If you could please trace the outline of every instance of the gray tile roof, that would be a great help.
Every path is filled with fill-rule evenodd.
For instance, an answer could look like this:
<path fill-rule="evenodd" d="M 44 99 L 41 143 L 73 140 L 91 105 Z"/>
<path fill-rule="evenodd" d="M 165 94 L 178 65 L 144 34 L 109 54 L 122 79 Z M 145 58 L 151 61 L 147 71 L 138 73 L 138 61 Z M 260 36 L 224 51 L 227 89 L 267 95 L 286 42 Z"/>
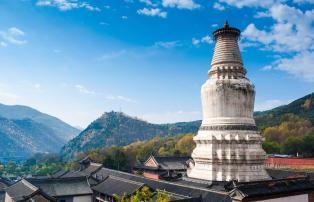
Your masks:
<path fill-rule="evenodd" d="M 235 183 L 234 190 L 240 191 L 244 197 L 254 197 L 270 195 L 283 194 L 288 194 L 307 191 L 313 191 L 314 189 L 314 184 L 310 181 L 308 179 L 302 178 L 297 178 L 293 179 L 273 180 L 263 181 L 251 182 Z"/>
<path fill-rule="evenodd" d="M 38 188 L 33 185 L 24 179 L 23 179 L 19 181 L 7 188 L 5 190 L 10 197 L 15 201 L 19 201 L 25 199 L 23 198 L 28 197 L 30 196 L 38 191 Z"/>
<path fill-rule="evenodd" d="M 4 189 L 13 184 L 10 180 L 2 177 L 0 177 L 0 191 Z"/>
<path fill-rule="evenodd" d="M 214 202 L 223 201 L 225 202 L 232 201 L 230 197 L 226 191 L 222 191 L 201 187 L 197 186 L 192 183 L 186 184 L 181 184 L 177 182 L 172 182 L 160 180 L 155 180 L 136 175 L 119 171 L 113 170 L 106 168 L 102 168 L 93 175 L 99 179 L 103 179 L 108 176 L 115 176 L 121 178 L 138 182 L 145 184 L 155 190 L 161 190 L 176 194 L 176 195 L 180 195 L 183 197 L 190 197 L 197 198 L 202 196 L 203 201 L 210 202 Z"/>
<path fill-rule="evenodd" d="M 297 177 L 303 177 L 301 176 L 306 177 L 307 175 L 307 173 L 306 172 L 296 171 L 283 170 L 273 169 L 268 169 L 266 170 L 268 174 L 273 178 L 271 179 L 283 179 Z"/>
<path fill-rule="evenodd" d="M 187 164 L 186 162 L 192 158 L 188 157 L 184 157 L 174 156 L 170 157 L 164 156 L 151 156 L 145 161 L 137 161 L 134 167 L 134 168 L 139 169 L 158 170 L 186 170 L 187 166 Z M 151 159 L 153 159 L 158 165 L 158 167 L 146 166 L 145 163 Z"/>
<path fill-rule="evenodd" d="M 102 164 L 94 163 L 90 163 L 89 166 L 82 170 L 80 172 L 86 176 L 90 175 L 98 170 L 102 167 Z"/>
<path fill-rule="evenodd" d="M 192 158 L 188 157 L 168 157 L 154 156 L 154 158 L 160 167 L 161 168 L 167 170 L 185 170 L 187 168 L 186 161 L 187 161 Z"/>
<path fill-rule="evenodd" d="M 144 186 L 144 183 L 137 182 L 118 177 L 112 176 L 108 176 L 107 178 L 102 181 L 102 182 L 91 188 L 94 190 L 98 192 L 109 196 L 114 196 L 112 195 L 117 194 L 120 196 L 122 196 L 125 192 L 127 195 L 131 195 L 133 194 L 142 187 Z"/>
<path fill-rule="evenodd" d="M 102 165 L 97 163 L 90 163 L 87 167 L 81 170 L 69 172 L 67 172 L 60 176 L 59 177 L 63 178 L 67 178 L 80 177 L 89 176 L 98 170 L 101 169 Z"/>
<path fill-rule="evenodd" d="M 53 178 L 47 179 L 26 179 L 37 187 L 38 187 L 46 193 L 51 196 L 56 197 L 64 196 L 85 195 L 91 195 L 92 191 L 89 185 L 88 181 L 86 177 L 81 177 L 77 178 L 65 178 L 51 179 Z"/>
<path fill-rule="evenodd" d="M 69 171 L 64 170 L 60 170 L 56 172 L 51 175 L 51 178 L 58 178 L 68 173 Z"/>

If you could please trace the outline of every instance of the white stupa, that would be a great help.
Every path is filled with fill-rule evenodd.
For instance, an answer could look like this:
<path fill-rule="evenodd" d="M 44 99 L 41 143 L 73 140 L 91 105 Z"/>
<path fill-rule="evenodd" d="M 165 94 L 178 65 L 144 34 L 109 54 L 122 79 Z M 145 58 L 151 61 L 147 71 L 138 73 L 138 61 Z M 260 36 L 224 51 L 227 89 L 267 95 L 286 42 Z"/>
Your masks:
<path fill-rule="evenodd" d="M 203 112 L 203 121 L 198 133 L 194 138 L 196 146 L 192 154 L 193 162 L 189 164 L 188 177 L 191 178 L 214 181 L 223 181 L 236 180 L 244 182 L 249 181 L 265 180 L 269 178 L 264 166 L 266 154 L 262 147 L 263 138 L 257 130 L 253 116 L 255 95 L 254 85 L 246 78 L 246 71 L 243 64 L 238 44 L 240 34 L 240 30 L 229 26 L 227 22 L 224 27 L 215 31 L 213 34 L 216 44 L 211 64 L 211 68 L 208 73 L 209 78 L 202 87 L 201 91 Z"/>

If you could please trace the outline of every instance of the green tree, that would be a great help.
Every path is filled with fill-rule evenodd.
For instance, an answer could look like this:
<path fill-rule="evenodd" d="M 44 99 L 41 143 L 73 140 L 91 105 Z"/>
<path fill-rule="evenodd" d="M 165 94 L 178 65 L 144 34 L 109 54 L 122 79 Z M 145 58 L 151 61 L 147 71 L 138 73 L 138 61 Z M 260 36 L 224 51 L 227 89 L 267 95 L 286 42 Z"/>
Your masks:
<path fill-rule="evenodd" d="M 303 146 L 303 141 L 302 137 L 288 137 L 284 142 L 282 148 L 282 153 L 289 154 L 293 155 L 302 154 Z"/>
<path fill-rule="evenodd" d="M 309 157 L 314 157 L 314 133 L 310 133 L 306 135 L 303 139 L 303 152 L 304 156 Z"/>
<path fill-rule="evenodd" d="M 158 190 L 157 191 L 157 198 L 156 202 L 169 202 L 171 198 L 171 195 L 169 194 L 164 193 Z"/>
<path fill-rule="evenodd" d="M 268 141 L 263 142 L 263 146 L 262 144 L 264 150 L 265 150 L 267 154 L 276 154 L 280 153 L 281 145 L 276 142 Z"/>
<path fill-rule="evenodd" d="M 121 147 L 110 147 L 106 152 L 106 154 L 103 163 L 104 166 L 112 169 L 121 170 L 128 170 L 130 166 L 129 166 L 127 157 Z"/>
<path fill-rule="evenodd" d="M 5 169 L 7 173 L 15 174 L 16 172 L 17 165 L 16 164 L 14 161 L 9 161 L 6 166 Z"/>
<path fill-rule="evenodd" d="M 178 150 L 180 154 L 185 155 L 191 155 L 191 154 L 195 147 L 196 146 L 193 140 L 193 134 L 189 134 L 182 136 L 177 142 L 174 149 Z"/>
<path fill-rule="evenodd" d="M 114 199 L 118 202 L 169 202 L 171 197 L 169 194 L 162 192 L 158 190 L 155 192 L 153 192 L 148 186 L 144 186 L 138 190 L 135 195 L 130 196 L 129 197 L 127 193 L 125 193 L 121 196 L 120 196 L 116 194 L 113 195 Z M 156 200 L 153 200 L 153 199 L 155 195 L 157 195 Z"/>
<path fill-rule="evenodd" d="M 120 202 L 131 202 L 130 198 L 127 196 L 127 193 L 125 193 L 121 196 L 120 196 L 117 194 L 113 194 L 113 199 L 114 197 L 115 201 Z"/>

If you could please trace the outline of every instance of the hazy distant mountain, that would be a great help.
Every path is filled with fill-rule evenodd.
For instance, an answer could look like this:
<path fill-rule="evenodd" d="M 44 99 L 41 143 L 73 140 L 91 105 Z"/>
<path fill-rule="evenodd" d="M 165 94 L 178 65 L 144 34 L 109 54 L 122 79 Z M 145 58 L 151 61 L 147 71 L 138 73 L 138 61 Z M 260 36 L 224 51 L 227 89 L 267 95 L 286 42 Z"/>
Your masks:
<path fill-rule="evenodd" d="M 187 122 L 172 124 L 152 124 L 124 114 L 116 112 L 110 112 L 103 115 L 92 123 L 79 135 L 62 148 L 62 154 L 67 158 L 72 157 L 77 153 L 83 151 L 87 151 L 91 149 L 106 147 L 115 145 L 122 146 L 133 142 L 137 140 L 148 140 L 158 135 L 163 136 L 187 133 L 196 133 L 202 121 Z M 309 120 L 314 124 L 314 92 L 289 104 L 270 110 L 263 112 L 256 112 L 255 115 L 256 122 L 259 128 L 263 128 L 271 126 L 278 125 L 281 121 L 281 116 L 288 113 L 292 113 Z"/>
<path fill-rule="evenodd" d="M 75 128 L 52 116 L 45 114 L 26 106 L 11 106 L 0 104 L 0 160 L 5 158 L 26 157 L 38 152 L 50 153 L 53 152 L 59 152 L 62 146 L 68 142 L 71 139 L 80 133 L 80 130 Z"/>
<path fill-rule="evenodd" d="M 78 136 L 72 140 L 62 149 L 62 153 L 67 157 L 71 157 L 78 152 L 87 151 L 91 149 L 105 147 L 114 145 L 123 146 L 138 140 L 147 140 L 152 138 L 158 135 L 163 136 L 174 135 L 186 133 L 195 133 L 198 129 L 200 125 L 200 121 L 178 123 L 172 124 L 153 124 L 124 114 L 120 112 L 110 112 L 104 114 L 99 118 L 93 122 Z"/>
<path fill-rule="evenodd" d="M 37 110 L 30 107 L 18 105 L 6 105 L 0 104 L 0 117 L 3 117 L 9 119 L 19 120 L 26 119 L 30 119 L 45 126 L 46 126 L 54 131 L 55 135 L 62 139 L 66 142 L 78 135 L 80 132 L 80 130 L 74 127 L 73 127 L 57 118 L 41 112 Z"/>
<path fill-rule="evenodd" d="M 0 117 L 0 157 L 26 157 L 37 152 L 44 153 L 58 152 L 61 147 L 65 144 L 64 140 L 55 135 L 55 132 L 50 128 L 42 124 L 35 122 L 30 119 L 16 120 L 11 120 Z"/>

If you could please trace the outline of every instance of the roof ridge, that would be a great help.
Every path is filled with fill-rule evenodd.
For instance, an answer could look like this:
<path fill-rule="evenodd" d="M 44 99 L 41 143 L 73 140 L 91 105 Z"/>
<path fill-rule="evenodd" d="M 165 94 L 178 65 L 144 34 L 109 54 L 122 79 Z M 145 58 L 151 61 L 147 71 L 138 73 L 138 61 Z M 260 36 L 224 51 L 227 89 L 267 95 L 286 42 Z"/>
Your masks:
<path fill-rule="evenodd" d="M 34 191 L 37 191 L 39 188 L 35 186 L 26 180 L 24 179 L 22 179 L 21 182 L 22 183 L 26 186 Z"/>
<path fill-rule="evenodd" d="M 163 158 L 190 158 L 192 157 L 186 156 L 154 156 L 152 157 Z"/>
<path fill-rule="evenodd" d="M 136 175 L 134 176 L 141 178 L 151 180 L 157 182 L 162 182 L 162 183 L 174 185 L 188 188 L 196 189 L 204 191 L 208 191 L 217 193 L 226 195 L 229 193 L 221 191 L 217 190 L 202 188 L 203 187 L 189 186 L 181 184 L 172 183 L 168 181 L 161 180 L 157 180 L 149 178 L 144 177 L 142 176 Z M 112 170 L 113 171 L 124 174 L 133 176 L 135 175 L 133 174 L 129 173 L 120 171 L 107 168 L 103 167 L 102 169 Z"/>
<path fill-rule="evenodd" d="M 132 180 L 126 179 L 120 177 L 109 175 L 108 178 L 105 179 L 111 178 L 116 179 L 118 180 L 127 182 L 132 183 L 138 185 L 145 185 L 145 183 L 137 182 Z"/>
<path fill-rule="evenodd" d="M 87 180 L 87 177 L 85 176 L 75 176 L 73 177 L 65 177 L 49 178 L 40 179 L 36 178 L 27 178 L 31 181 L 37 181 L 35 182 L 42 181 L 65 181 L 80 180 Z"/>
<path fill-rule="evenodd" d="M 93 162 L 91 162 L 90 165 L 101 166 L 102 166 L 102 164 Z"/>
<path fill-rule="evenodd" d="M 186 198 L 190 196 L 188 196 L 180 194 L 167 191 L 166 190 L 156 189 L 157 190 L 164 193 L 169 194 L 171 194 L 171 196 L 177 196 Z"/>

